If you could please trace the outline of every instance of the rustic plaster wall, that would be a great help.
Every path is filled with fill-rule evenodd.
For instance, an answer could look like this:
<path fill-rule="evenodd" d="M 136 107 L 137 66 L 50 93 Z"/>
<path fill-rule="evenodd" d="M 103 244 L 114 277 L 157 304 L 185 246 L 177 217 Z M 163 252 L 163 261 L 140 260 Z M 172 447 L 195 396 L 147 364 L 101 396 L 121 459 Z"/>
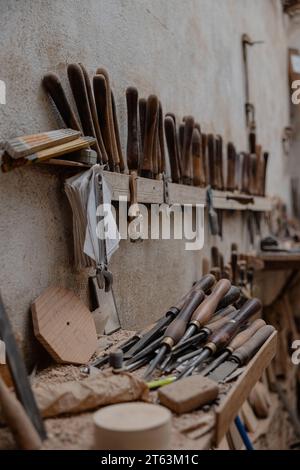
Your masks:
<path fill-rule="evenodd" d="M 271 152 L 267 192 L 289 199 L 289 177 L 281 146 L 281 134 L 289 119 L 288 88 L 286 72 L 287 50 L 286 23 L 279 0 L 74 0 L 32 1 L 2 0 L 0 20 L 0 79 L 5 81 L 7 89 L 6 105 L 0 105 L 0 138 L 6 138 L 57 127 L 56 117 L 40 85 L 43 74 L 55 70 L 66 83 L 66 65 L 71 62 L 83 62 L 91 73 L 99 66 L 105 66 L 110 74 L 116 98 L 123 148 L 126 144 L 126 116 L 124 92 L 127 86 L 136 84 L 142 97 L 154 92 L 160 96 L 164 109 L 182 116 L 188 113 L 197 116 L 204 130 L 222 134 L 226 140 L 233 140 L 239 149 L 246 149 L 247 141 L 244 114 L 244 89 L 241 46 L 241 34 L 248 33 L 254 40 L 263 40 L 264 44 L 250 51 L 251 98 L 257 107 L 258 140 Z M 62 187 L 64 171 L 27 168 L 0 177 L 0 256 L 1 262 L 0 287 L 15 330 L 27 346 L 30 329 L 29 307 L 32 300 L 50 284 L 59 284 L 73 288 L 86 298 L 86 273 L 75 273 L 72 263 L 72 246 L 70 212 Z M 124 326 L 135 328 L 160 315 L 167 306 L 201 274 L 201 253 L 185 252 L 183 242 L 147 241 L 142 244 L 122 243 L 111 264 L 115 277 L 115 293 Z M 222 246 L 226 255 L 231 241 L 238 241 L 242 250 L 248 243 L 246 227 L 240 214 L 226 216 Z M 213 241 L 206 237 L 206 252 Z"/>

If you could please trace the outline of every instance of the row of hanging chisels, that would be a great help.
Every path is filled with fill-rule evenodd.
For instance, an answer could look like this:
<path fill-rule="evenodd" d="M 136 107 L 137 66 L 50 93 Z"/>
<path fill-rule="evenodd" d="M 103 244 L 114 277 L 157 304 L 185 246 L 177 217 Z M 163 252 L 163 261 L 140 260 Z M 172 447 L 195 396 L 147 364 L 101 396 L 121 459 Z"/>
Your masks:
<path fill-rule="evenodd" d="M 199 124 L 193 116 L 185 116 L 181 122 L 177 123 L 175 115 L 171 112 L 164 115 L 161 102 L 156 95 L 150 95 L 147 99 L 138 97 L 138 91 L 134 86 L 126 89 L 127 116 L 127 160 L 123 155 L 120 139 L 119 127 L 114 96 L 107 71 L 103 68 L 98 68 L 91 81 L 85 67 L 81 64 L 68 64 L 67 71 L 69 82 L 77 109 L 77 115 L 73 110 L 58 76 L 49 72 L 43 79 L 44 87 L 54 103 L 65 125 L 72 129 L 81 131 L 84 135 L 93 137 L 96 141 L 93 147 L 97 154 L 98 161 L 111 171 L 125 173 L 129 172 L 143 177 L 157 179 L 165 178 L 171 182 L 200 187 L 210 186 L 214 189 L 236 191 L 254 195 L 265 195 L 265 190 L 268 153 L 262 151 L 262 147 L 256 143 L 256 134 L 252 131 L 249 136 L 249 151 L 239 153 L 232 142 L 227 143 L 227 165 L 223 160 L 223 140 L 220 135 L 204 134 Z M 166 175 L 168 169 L 166 163 L 165 141 L 168 151 L 171 175 Z M 225 165 L 227 169 L 225 179 L 224 170 Z"/>
<path fill-rule="evenodd" d="M 217 381 L 222 381 L 236 369 L 247 364 L 273 332 L 274 328 L 259 318 L 250 323 L 250 319 L 260 313 L 262 306 L 258 298 L 246 299 L 241 293 L 240 287 L 233 286 L 228 278 L 217 281 L 212 274 L 207 274 L 194 284 L 191 290 L 187 293 L 158 320 L 154 326 L 141 333 L 134 336 L 121 346 L 125 360 L 124 368 L 131 372 L 145 366 L 144 379 L 148 381 L 153 377 L 161 376 L 176 380 L 198 373 L 205 375 Z M 108 354 L 94 361 L 93 365 L 100 367 L 108 363 Z"/>

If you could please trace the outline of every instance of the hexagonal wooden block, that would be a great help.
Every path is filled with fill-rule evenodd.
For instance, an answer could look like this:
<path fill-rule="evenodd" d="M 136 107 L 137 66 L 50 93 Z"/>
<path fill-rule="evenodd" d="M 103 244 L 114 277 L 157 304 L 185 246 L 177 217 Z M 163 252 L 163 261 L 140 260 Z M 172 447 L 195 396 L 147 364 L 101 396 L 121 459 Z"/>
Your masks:
<path fill-rule="evenodd" d="M 65 363 L 84 364 L 89 360 L 96 349 L 97 343 L 97 335 L 94 321 L 91 313 L 82 301 L 71 291 L 63 288 L 55 287 L 49 287 L 38 297 L 32 305 L 32 311 L 33 323 L 35 335 L 52 357 L 59 363 Z"/>

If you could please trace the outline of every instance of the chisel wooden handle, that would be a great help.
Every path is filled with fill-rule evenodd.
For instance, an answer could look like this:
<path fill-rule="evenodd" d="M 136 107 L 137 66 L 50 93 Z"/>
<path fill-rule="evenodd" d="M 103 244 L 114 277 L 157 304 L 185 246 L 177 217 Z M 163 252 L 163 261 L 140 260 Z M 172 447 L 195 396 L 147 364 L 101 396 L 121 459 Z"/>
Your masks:
<path fill-rule="evenodd" d="M 271 325 L 265 325 L 258 330 L 246 343 L 235 351 L 231 358 L 239 363 L 240 366 L 246 365 L 253 356 L 258 352 L 261 347 L 266 341 L 273 333 L 276 329 Z"/>
<path fill-rule="evenodd" d="M 176 118 L 175 114 L 171 113 L 167 113 L 166 116 L 166 117 L 170 117 L 172 118 L 174 123 L 175 132 L 176 140 L 175 138 L 176 154 L 177 163 L 179 170 L 180 174 L 180 178 L 182 179 L 183 169 L 182 156 L 182 152 L 180 146 L 178 133 L 177 135 L 177 127 Z"/>
<path fill-rule="evenodd" d="M 179 150 L 182 157 L 183 158 L 184 141 L 185 123 L 181 123 L 178 128 L 178 136 Z"/>
<path fill-rule="evenodd" d="M 142 160 L 144 144 L 145 135 L 146 115 L 146 111 L 147 103 L 146 99 L 142 98 L 141 98 L 138 104 L 139 108 L 139 112 L 140 132 L 140 140 L 141 156 L 141 160 Z"/>
<path fill-rule="evenodd" d="M 217 185 L 218 189 L 222 190 L 224 189 L 224 185 L 223 164 L 223 140 L 221 136 L 217 134 L 216 138 L 216 142 L 215 140 L 216 146 L 215 152 L 216 158 L 217 178 Z"/>
<path fill-rule="evenodd" d="M 203 162 L 201 148 L 201 135 L 198 129 L 194 128 L 192 139 L 192 147 L 193 169 L 193 186 L 204 187 L 205 185 L 205 178 L 203 166 Z"/>
<path fill-rule="evenodd" d="M 183 179 L 182 177 L 183 184 L 190 185 L 192 184 L 192 167 L 193 169 L 192 162 L 192 139 L 194 127 L 194 118 L 191 116 L 187 116 L 185 121 L 184 134 L 183 148 L 182 152 L 183 170 Z"/>
<path fill-rule="evenodd" d="M 226 347 L 235 333 L 239 330 L 240 326 L 248 320 L 252 316 L 260 311 L 262 307 L 260 300 L 255 298 L 246 302 L 238 312 L 234 319 L 229 322 L 223 327 L 210 337 L 210 342 L 205 346 L 210 349 L 213 353 L 220 349 Z"/>
<path fill-rule="evenodd" d="M 213 334 L 235 317 L 237 315 L 237 311 L 234 307 L 230 306 L 225 309 L 224 310 L 224 314 L 221 318 L 216 317 L 216 320 L 204 326 L 204 331 L 209 330 L 209 335 Z"/>
<path fill-rule="evenodd" d="M 256 148 L 256 175 L 255 188 L 255 192 L 256 196 L 261 194 L 261 190 L 263 173 L 263 162 L 262 149 L 261 145 L 257 145 Z"/>
<path fill-rule="evenodd" d="M 242 183 L 241 188 L 242 192 L 247 193 L 249 193 L 249 182 L 250 162 L 250 157 L 248 153 L 243 153 L 242 155 L 241 153 L 242 159 Z"/>
<path fill-rule="evenodd" d="M 236 151 L 234 145 L 230 142 L 229 141 L 227 148 L 227 190 L 232 192 L 235 188 L 235 177 Z"/>
<path fill-rule="evenodd" d="M 181 339 L 184 334 L 186 330 L 187 325 L 193 313 L 205 298 L 204 292 L 200 290 L 196 290 L 192 296 L 188 298 L 185 304 L 177 316 L 168 327 L 165 332 L 163 341 L 171 347 L 172 347 Z"/>
<path fill-rule="evenodd" d="M 108 93 L 106 81 L 104 75 L 98 74 L 93 77 L 93 87 L 98 119 L 102 135 L 105 148 L 107 153 L 108 159 L 109 167 L 111 171 L 115 171 L 115 164 L 113 152 L 113 148 L 111 143 L 110 128 L 109 120 L 108 99 Z"/>
<path fill-rule="evenodd" d="M 119 164 L 120 172 L 122 173 L 127 172 L 126 167 L 125 169 L 125 164 L 122 151 L 120 137 L 118 121 L 117 117 L 115 101 L 113 92 L 111 89 L 111 101 L 112 109 L 113 123 L 117 148 L 119 157 Z"/>
<path fill-rule="evenodd" d="M 267 325 L 265 321 L 261 319 L 257 319 L 244 330 L 235 336 L 226 349 L 232 353 L 246 343 L 259 329 L 265 325 Z"/>
<path fill-rule="evenodd" d="M 67 70 L 69 81 L 77 108 L 78 112 L 81 122 L 84 133 L 86 136 L 90 136 L 96 138 L 96 134 L 89 104 L 88 96 L 83 73 L 81 67 L 77 64 L 68 64 Z M 97 153 L 98 158 L 101 162 L 102 157 L 98 142 L 92 146 Z"/>
<path fill-rule="evenodd" d="M 205 178 L 205 185 L 207 186 L 209 183 L 209 170 L 208 166 L 207 149 L 207 135 L 203 133 L 201 135 L 201 141 L 202 156 L 203 166 Z"/>
<path fill-rule="evenodd" d="M 97 112 L 91 84 L 88 73 L 83 64 L 79 63 L 84 77 L 87 93 L 89 105 L 91 113 L 95 131 L 96 138 L 101 152 L 102 159 L 101 163 L 105 164 L 108 162 L 108 158 L 104 144 L 98 120 Z"/>
<path fill-rule="evenodd" d="M 3 415 L 7 424 L 11 430 L 15 438 L 18 447 L 23 450 L 36 450 L 41 448 L 42 444 L 41 440 L 36 430 L 20 402 L 16 399 L 14 395 L 8 388 L 0 376 L 0 401 Z"/>
<path fill-rule="evenodd" d="M 53 73 L 47 73 L 43 78 L 42 82 L 45 89 L 52 99 L 56 107 L 59 112 L 62 119 L 67 127 L 76 130 L 81 131 L 80 125 L 70 105 L 58 76 Z"/>
<path fill-rule="evenodd" d="M 269 153 L 267 152 L 265 152 L 263 158 L 264 156 L 263 167 L 262 185 L 262 195 L 265 196 L 266 192 L 266 180 L 267 168 L 269 156 Z"/>
<path fill-rule="evenodd" d="M 249 150 L 251 154 L 254 154 L 256 151 L 256 136 L 255 132 L 250 132 L 249 135 Z"/>
<path fill-rule="evenodd" d="M 138 123 L 138 118 L 137 114 L 138 106 L 138 93 L 137 89 L 133 87 L 129 87 L 126 91 L 127 115 L 127 163 L 129 170 L 137 170 L 139 167 L 139 146 Z"/>
<path fill-rule="evenodd" d="M 217 188 L 217 170 L 215 158 L 215 140 L 214 135 L 210 134 L 207 137 L 207 148 L 208 154 L 207 152 L 208 163 L 209 183 L 212 188 L 215 189 Z"/>
<path fill-rule="evenodd" d="M 249 157 L 249 191 L 252 195 L 256 194 L 257 168 L 257 163 L 256 154 L 250 154 Z"/>
<path fill-rule="evenodd" d="M 236 153 L 235 164 L 235 190 L 240 191 L 241 187 L 241 158 L 239 153 Z"/>
<path fill-rule="evenodd" d="M 166 116 L 164 122 L 165 133 L 168 151 L 171 173 L 171 178 L 173 183 L 180 183 L 180 171 L 178 163 L 177 155 L 176 142 L 177 137 L 176 136 L 176 130 L 175 126 L 174 121 L 171 116 Z"/>
<path fill-rule="evenodd" d="M 159 144 L 158 131 L 159 111 L 159 103 L 158 105 L 155 126 L 152 145 L 152 158 L 153 176 L 156 180 L 158 177 L 158 169 L 160 162 L 160 153 Z"/>
<path fill-rule="evenodd" d="M 164 129 L 162 104 L 159 101 L 158 122 L 158 133 L 160 153 L 160 158 L 158 170 L 159 174 L 163 175 L 164 174 L 166 169 L 165 164 L 165 155 L 164 134 Z"/>
<path fill-rule="evenodd" d="M 144 146 L 143 159 L 141 167 L 141 176 L 151 178 L 153 177 L 153 162 L 152 160 L 155 131 L 158 113 L 158 107 L 159 105 L 157 97 L 154 95 L 150 95 L 147 101 L 146 114 L 145 133 Z"/>
<path fill-rule="evenodd" d="M 212 292 L 203 302 L 197 309 L 194 313 L 191 319 L 191 324 L 196 325 L 198 329 L 203 325 L 208 322 L 213 315 L 220 301 L 229 290 L 231 286 L 230 280 L 225 279 L 221 279 L 223 280 L 218 281 L 214 288 L 213 288 Z"/>
<path fill-rule="evenodd" d="M 235 286 L 231 286 L 229 291 L 228 292 L 219 303 L 216 310 L 218 310 L 217 311 L 226 307 L 232 304 L 238 300 L 240 296 L 240 288 Z"/>
<path fill-rule="evenodd" d="M 119 154 L 114 123 L 113 107 L 112 102 L 112 96 L 109 76 L 107 72 L 104 68 L 98 68 L 96 74 L 101 75 L 105 78 L 106 85 L 107 99 L 107 107 L 108 117 L 109 129 L 111 144 L 111 148 L 113 153 L 114 167 L 114 172 L 120 172 L 121 168 L 120 167 L 120 162 L 122 158 Z"/>

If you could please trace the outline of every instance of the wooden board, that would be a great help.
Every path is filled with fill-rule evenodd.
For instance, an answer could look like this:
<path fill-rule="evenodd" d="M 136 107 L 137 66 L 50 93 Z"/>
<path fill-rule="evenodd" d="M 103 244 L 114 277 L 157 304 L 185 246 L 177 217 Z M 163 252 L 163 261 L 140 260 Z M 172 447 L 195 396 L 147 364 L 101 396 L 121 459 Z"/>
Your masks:
<path fill-rule="evenodd" d="M 191 186 L 183 185 L 172 183 L 168 183 L 167 188 L 167 203 L 171 205 L 176 204 L 206 204 L 206 188 L 198 188 Z"/>
<path fill-rule="evenodd" d="M 97 337 L 95 325 L 91 313 L 79 298 L 72 291 L 58 287 L 48 287 L 36 300 L 32 305 L 32 312 L 34 331 L 36 336 L 53 358 L 60 363 L 67 363 L 82 364 L 87 363 L 96 349 L 97 345 Z"/>
<path fill-rule="evenodd" d="M 216 424 L 214 440 L 215 444 L 218 445 L 228 430 L 230 425 L 238 414 L 241 407 L 248 397 L 251 390 L 262 375 L 264 370 L 270 363 L 276 353 L 276 348 L 277 332 L 274 332 L 246 367 L 244 371 L 234 384 L 229 392 L 220 403 L 216 410 Z"/>

